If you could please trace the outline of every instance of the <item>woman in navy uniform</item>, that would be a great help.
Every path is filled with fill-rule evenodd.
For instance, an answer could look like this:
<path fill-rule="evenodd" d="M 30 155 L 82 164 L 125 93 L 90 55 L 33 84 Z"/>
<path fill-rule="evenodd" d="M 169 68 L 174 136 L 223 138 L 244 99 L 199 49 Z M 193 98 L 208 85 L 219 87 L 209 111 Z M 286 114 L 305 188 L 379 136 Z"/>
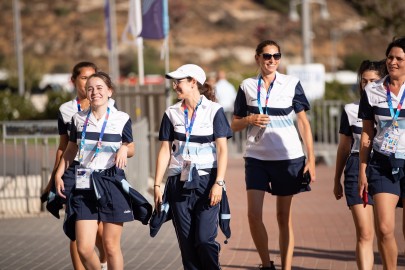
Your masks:
<path fill-rule="evenodd" d="M 363 127 L 361 135 L 360 146 L 359 196 L 363 197 L 369 193 L 373 198 L 374 204 L 374 214 L 378 247 L 382 258 L 384 269 L 396 269 L 397 265 L 398 250 L 394 233 L 395 229 L 395 209 L 401 197 L 404 204 L 405 192 L 405 178 L 404 174 L 405 148 L 405 112 L 401 110 L 405 97 L 405 37 L 394 39 L 389 45 L 385 51 L 388 75 L 380 80 L 367 85 L 360 101 L 359 110 L 359 118 L 363 119 Z M 371 150 L 373 153 L 370 159 Z"/>
<path fill-rule="evenodd" d="M 240 131 L 247 128 L 247 136 L 245 159 L 245 176 L 248 206 L 248 216 L 251 234 L 262 262 L 260 269 L 275 269 L 274 262 L 270 260 L 268 248 L 268 236 L 263 220 L 262 213 L 264 197 L 266 191 L 277 197 L 277 220 L 280 233 L 279 239 L 282 269 L 291 269 L 294 245 L 294 238 L 291 214 L 293 196 L 301 191 L 309 190 L 308 182 L 315 180 L 315 161 L 311 128 L 306 113 L 310 106 L 298 78 L 279 73 L 277 70 L 280 63 L 281 55 L 280 47 L 274 40 L 266 40 L 257 45 L 255 59 L 260 69 L 258 76 L 245 79 L 240 85 L 235 102 L 233 120 L 231 126 L 233 131 Z M 306 150 L 307 160 L 306 160 L 298 132 L 294 125 L 294 115 L 295 115 L 299 132 Z"/>
<path fill-rule="evenodd" d="M 362 127 L 362 120 L 358 118 L 359 102 L 355 102 L 345 105 L 342 114 L 339 133 L 340 133 L 339 143 L 337 152 L 333 192 L 337 200 L 341 199 L 345 193 L 347 205 L 351 210 L 356 230 L 356 235 L 357 239 L 356 246 L 356 258 L 358 269 L 372 269 L 374 264 L 374 254 L 373 250 L 374 228 L 373 201 L 371 196 L 364 197 L 364 201 L 358 195 L 359 153 L 360 139 Z M 360 97 L 367 83 L 377 81 L 386 75 L 385 61 L 372 61 L 366 60 L 362 62 L 358 71 L 358 86 Z M 341 178 L 344 170 L 344 194 Z"/>
<path fill-rule="evenodd" d="M 162 142 L 157 161 L 154 188 L 155 207 L 159 210 L 162 199 L 160 186 L 167 167 L 168 167 L 167 196 L 181 252 L 183 265 L 185 270 L 209 269 L 213 270 L 220 269 L 219 257 L 220 245 L 215 240 L 218 229 L 218 216 L 227 162 L 227 138 L 231 138 L 231 131 L 223 109 L 218 103 L 213 102 L 215 95 L 211 86 L 205 82 L 206 78 L 205 72 L 198 66 L 193 64 L 187 64 L 180 67 L 175 71 L 166 74 L 166 78 L 173 79 L 173 87 L 181 101 L 167 108 L 160 126 L 159 138 Z"/>
<path fill-rule="evenodd" d="M 89 76 L 90 76 L 99 70 L 94 63 L 84 61 L 76 64 L 73 68 L 71 77 L 71 81 L 76 91 L 76 97 L 60 106 L 58 114 L 58 129 L 60 137 L 58 149 L 56 153 L 54 167 L 49 181 L 42 197 L 45 201 L 51 189 L 51 187 L 55 185 L 54 180 L 54 176 L 62 156 L 68 144 L 72 118 L 75 113 L 88 109 L 90 104 L 89 100 L 87 98 L 85 85 Z M 78 161 L 76 158 L 75 160 L 65 173 L 63 177 L 64 183 L 64 195 L 68 198 L 75 182 L 74 174 L 76 165 L 78 165 Z M 103 249 L 102 236 L 103 228 L 100 222 L 96 240 L 96 245 L 99 252 L 102 269 L 107 267 L 106 257 Z M 70 253 L 73 266 L 75 270 L 84 269 L 77 251 L 76 241 L 70 241 Z M 116 105 L 114 99 L 109 99 L 109 105 L 112 107 Z"/>
<path fill-rule="evenodd" d="M 112 182 L 119 175 L 125 176 L 123 170 L 127 163 L 127 158 L 134 155 L 134 146 L 132 136 L 131 121 L 128 115 L 109 106 L 109 100 L 113 92 L 113 85 L 108 75 L 102 72 L 96 72 L 89 77 L 86 83 L 86 90 L 87 98 L 90 102 L 90 106 L 87 110 L 78 112 L 73 116 L 69 142 L 55 174 L 55 185 L 58 196 L 65 198 L 65 184 L 61 177 L 78 156 L 79 165 L 75 165 L 75 183 L 67 201 L 67 207 L 72 210 L 74 218 L 76 219 L 75 230 L 78 252 L 86 269 L 100 269 L 100 262 L 94 249 L 98 225 L 103 222 L 103 245 L 107 258 L 108 269 L 123 269 L 123 258 L 120 246 L 120 241 L 123 223 L 134 219 L 128 195 L 117 185 Z M 95 190 L 95 186 L 101 183 L 105 189 L 103 193 L 110 196 L 107 204 L 100 206 L 98 199 L 99 194 Z"/>

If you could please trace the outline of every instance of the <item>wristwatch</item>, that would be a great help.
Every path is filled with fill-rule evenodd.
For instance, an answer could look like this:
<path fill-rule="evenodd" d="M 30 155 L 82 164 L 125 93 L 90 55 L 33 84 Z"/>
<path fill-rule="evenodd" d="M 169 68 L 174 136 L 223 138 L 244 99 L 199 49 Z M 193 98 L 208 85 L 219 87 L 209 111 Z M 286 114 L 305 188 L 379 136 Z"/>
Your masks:
<path fill-rule="evenodd" d="M 225 185 L 225 181 L 223 180 L 219 180 L 215 182 L 217 183 L 215 184 L 218 184 L 220 186 L 224 186 Z"/>

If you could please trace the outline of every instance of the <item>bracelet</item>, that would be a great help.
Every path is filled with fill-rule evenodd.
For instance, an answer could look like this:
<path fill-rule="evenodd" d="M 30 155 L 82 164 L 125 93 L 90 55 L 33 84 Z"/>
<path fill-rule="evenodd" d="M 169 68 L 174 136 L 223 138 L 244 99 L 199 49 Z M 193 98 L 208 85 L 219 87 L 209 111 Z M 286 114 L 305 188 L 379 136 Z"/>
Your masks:
<path fill-rule="evenodd" d="M 154 187 L 159 187 L 160 189 L 160 185 L 154 185 Z"/>

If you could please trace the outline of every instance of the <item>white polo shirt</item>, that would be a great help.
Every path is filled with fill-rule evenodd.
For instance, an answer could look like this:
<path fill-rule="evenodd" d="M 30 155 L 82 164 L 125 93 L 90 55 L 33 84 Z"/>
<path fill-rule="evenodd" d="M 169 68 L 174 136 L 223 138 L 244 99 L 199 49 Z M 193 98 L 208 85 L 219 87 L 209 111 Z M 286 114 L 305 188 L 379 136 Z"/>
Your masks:
<path fill-rule="evenodd" d="M 248 126 L 247 131 L 247 137 L 245 157 L 255 158 L 261 160 L 288 160 L 298 158 L 304 155 L 301 142 L 293 120 L 295 114 L 304 110 L 309 110 L 310 106 L 298 78 L 276 72 L 276 79 L 271 90 L 267 106 L 267 113 L 270 117 L 270 122 L 258 142 L 253 139 L 258 133 L 260 128 L 256 126 Z M 244 117 L 250 114 L 259 114 L 257 92 L 259 76 L 246 79 L 240 85 L 235 102 L 234 116 Z M 267 90 L 262 81 L 260 91 L 261 104 L 264 111 Z"/>
<path fill-rule="evenodd" d="M 58 127 L 59 135 L 63 135 L 66 134 L 69 136 L 70 132 L 70 128 L 73 115 L 79 111 L 78 106 L 77 99 L 76 98 L 72 100 L 64 103 L 60 106 L 58 113 Z M 111 98 L 110 98 L 108 102 L 108 106 L 113 110 L 114 110 L 118 109 L 116 107 L 115 100 Z"/>
<path fill-rule="evenodd" d="M 233 135 L 223 109 L 218 103 L 212 102 L 202 95 L 202 100 L 197 110 L 194 124 L 191 133 L 188 145 L 189 153 L 192 163 L 195 163 L 200 175 L 204 174 L 201 169 L 217 168 L 217 156 L 215 139 L 224 137 L 229 138 Z M 185 148 L 186 137 L 185 134 L 185 118 L 184 113 L 181 108 L 183 100 L 171 106 L 166 110 L 161 123 L 159 134 L 159 141 L 172 141 L 172 148 L 168 174 L 170 176 L 180 174 L 183 161 L 183 154 L 186 153 Z"/>
<path fill-rule="evenodd" d="M 388 75 L 382 79 L 368 84 L 366 87 L 361 99 L 359 107 L 359 118 L 366 120 L 374 120 L 376 127 L 376 133 L 373 142 L 373 148 L 375 151 L 382 152 L 380 150 L 386 130 L 391 126 L 392 122 L 392 116 L 391 116 L 387 100 L 387 93 L 383 84 Z M 405 154 L 405 110 L 402 109 L 397 120 L 399 133 L 400 137 L 397 148 L 397 153 Z M 398 97 L 391 92 L 392 105 L 395 113 L 402 95 L 405 90 L 405 84 L 403 84 L 399 92 Z"/>
<path fill-rule="evenodd" d="M 346 104 L 342 113 L 340 126 L 339 133 L 348 136 L 352 138 L 352 142 L 351 153 L 358 153 L 360 146 L 360 140 L 362 129 L 362 119 L 358 118 L 359 107 L 359 103 L 349 103 L 351 104 Z"/>
<path fill-rule="evenodd" d="M 94 159 L 89 168 L 96 169 L 107 169 L 113 167 L 115 164 L 116 153 L 121 146 L 123 142 L 130 143 L 133 141 L 132 133 L 131 120 L 128 114 L 120 111 L 111 109 L 102 140 L 102 146 L 101 150 L 95 159 Z M 97 121 L 93 114 L 90 114 L 85 136 L 85 144 L 82 150 L 83 154 L 83 163 L 87 168 L 87 166 L 94 154 L 101 130 L 104 122 L 105 116 Z M 76 143 L 80 151 L 80 148 L 83 126 L 89 110 L 77 112 L 73 117 L 70 135 L 70 141 Z"/>
<path fill-rule="evenodd" d="M 73 115 L 79 112 L 77 100 L 77 98 L 76 98 L 72 100 L 64 103 L 60 106 L 58 114 L 58 129 L 59 135 L 66 135 L 70 136 L 70 131 L 72 123 L 72 119 Z M 108 102 L 109 106 L 111 110 L 117 110 L 116 107 L 115 100 L 111 98 L 110 98 Z M 79 154 L 77 154 L 74 160 L 78 162 Z"/>

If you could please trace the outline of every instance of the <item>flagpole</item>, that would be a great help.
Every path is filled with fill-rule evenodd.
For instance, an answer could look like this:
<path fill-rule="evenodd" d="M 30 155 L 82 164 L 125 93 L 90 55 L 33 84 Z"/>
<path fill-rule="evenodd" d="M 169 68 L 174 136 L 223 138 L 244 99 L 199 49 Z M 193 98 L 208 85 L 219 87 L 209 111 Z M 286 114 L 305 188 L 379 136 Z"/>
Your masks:
<path fill-rule="evenodd" d="M 169 60 L 169 36 L 168 34 L 165 38 L 164 44 L 165 48 L 165 74 L 167 74 L 168 73 L 170 69 Z M 169 107 L 172 103 L 171 89 L 171 85 L 169 80 L 165 80 L 166 101 L 166 107 Z"/>
<path fill-rule="evenodd" d="M 145 84 L 144 79 L 144 64 L 143 45 L 143 38 L 141 37 L 137 37 L 137 44 L 138 62 L 138 69 L 139 85 L 143 85 Z"/>
<path fill-rule="evenodd" d="M 137 37 L 136 39 L 138 59 L 138 73 L 139 85 L 144 85 L 144 65 L 143 44 L 143 39 L 140 35 L 142 30 L 143 25 L 142 24 L 142 13 L 141 0 L 136 0 L 135 3 L 135 17 L 137 29 L 136 35 Z"/>
<path fill-rule="evenodd" d="M 25 85 L 24 68 L 23 51 L 21 33 L 20 12 L 19 0 L 13 0 L 14 20 L 15 42 L 15 51 L 17 59 L 18 77 L 18 92 L 20 96 L 23 96 L 25 92 Z"/>
<path fill-rule="evenodd" d="M 119 63 L 118 59 L 117 42 L 116 20 L 116 15 L 115 0 L 106 0 L 109 1 L 109 11 L 110 35 L 111 47 L 109 51 L 109 72 L 113 82 L 117 84 L 119 80 Z"/>

